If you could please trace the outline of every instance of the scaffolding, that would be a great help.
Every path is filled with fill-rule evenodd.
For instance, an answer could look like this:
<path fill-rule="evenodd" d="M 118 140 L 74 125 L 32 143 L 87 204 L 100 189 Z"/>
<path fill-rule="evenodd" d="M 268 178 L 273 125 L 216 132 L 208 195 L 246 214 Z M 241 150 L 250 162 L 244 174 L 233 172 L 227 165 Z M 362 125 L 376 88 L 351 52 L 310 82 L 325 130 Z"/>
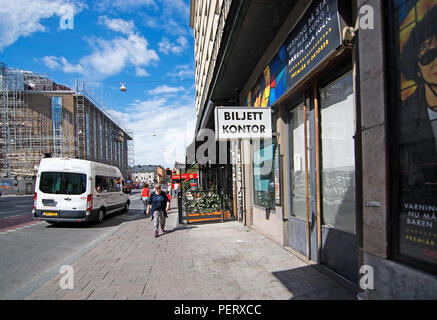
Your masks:
<path fill-rule="evenodd" d="M 61 133 L 63 129 L 53 130 L 52 118 L 29 107 L 28 102 L 29 97 L 32 93 L 46 91 L 66 90 L 68 87 L 57 85 L 48 78 L 32 72 L 13 69 L 7 69 L 5 64 L 1 62 L 0 86 L 0 174 L 2 178 L 27 177 L 34 177 L 38 164 L 45 154 L 58 154 L 62 156 L 74 156 L 76 152 L 76 144 L 73 137 Z"/>
<path fill-rule="evenodd" d="M 125 130 L 126 124 L 122 121 L 116 121 L 113 114 L 109 115 L 102 106 L 85 93 L 83 82 L 81 91 L 73 90 L 66 86 L 57 84 L 51 80 L 49 76 L 41 75 L 33 72 L 16 69 L 8 69 L 5 64 L 1 62 L 0 69 L 0 178 L 34 177 L 41 159 L 48 154 L 55 157 L 67 157 L 91 160 L 91 152 L 97 161 L 117 165 L 124 171 L 128 171 L 128 164 L 133 163 L 133 143 L 126 151 L 124 144 L 126 140 L 130 141 L 132 133 Z M 99 143 L 100 150 L 97 149 L 97 139 L 101 140 L 104 136 L 104 147 Z M 67 103 L 68 107 L 64 109 L 63 99 L 69 99 L 73 101 Z M 99 110 L 100 115 L 97 120 L 95 110 Z M 90 140 L 91 132 L 94 132 L 94 138 Z M 92 153 L 90 147 L 94 146 Z"/>

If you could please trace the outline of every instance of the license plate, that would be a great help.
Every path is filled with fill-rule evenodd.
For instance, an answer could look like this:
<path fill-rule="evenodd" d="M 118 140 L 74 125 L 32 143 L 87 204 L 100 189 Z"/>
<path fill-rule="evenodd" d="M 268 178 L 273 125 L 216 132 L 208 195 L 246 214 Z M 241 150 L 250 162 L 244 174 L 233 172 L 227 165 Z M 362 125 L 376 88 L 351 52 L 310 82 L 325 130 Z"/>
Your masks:
<path fill-rule="evenodd" d="M 58 213 L 50 212 L 43 212 L 43 214 L 41 215 L 46 216 L 53 216 L 57 217 L 58 215 Z"/>

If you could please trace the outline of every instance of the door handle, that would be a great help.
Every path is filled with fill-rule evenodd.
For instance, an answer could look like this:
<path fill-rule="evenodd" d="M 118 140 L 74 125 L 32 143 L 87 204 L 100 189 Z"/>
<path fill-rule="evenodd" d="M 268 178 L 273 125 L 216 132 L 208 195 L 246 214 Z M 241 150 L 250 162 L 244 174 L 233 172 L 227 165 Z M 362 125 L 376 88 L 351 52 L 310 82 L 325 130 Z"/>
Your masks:
<path fill-rule="evenodd" d="M 70 198 L 64 198 L 64 200 L 69 201 L 73 200 Z"/>

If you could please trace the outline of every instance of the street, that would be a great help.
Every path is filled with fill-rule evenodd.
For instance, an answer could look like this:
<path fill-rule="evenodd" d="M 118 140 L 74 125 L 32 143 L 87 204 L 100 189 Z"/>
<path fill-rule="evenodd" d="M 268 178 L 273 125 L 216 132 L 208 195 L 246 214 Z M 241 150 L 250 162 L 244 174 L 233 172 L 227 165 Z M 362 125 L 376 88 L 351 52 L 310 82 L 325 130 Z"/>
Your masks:
<path fill-rule="evenodd" d="M 213 299 L 315 299 L 319 298 L 354 299 L 354 292 L 296 257 L 266 238 L 240 226 L 237 222 L 199 226 L 180 226 L 177 221 L 177 212 L 174 198 L 166 226 L 167 232 L 156 239 L 152 236 L 153 225 L 149 219 L 145 219 L 139 191 L 131 193 L 131 208 L 128 213 L 108 216 L 102 224 L 77 225 L 72 223 L 53 226 L 41 220 L 31 224 L 29 218 L 32 205 L 31 197 L 12 197 L 2 199 L 2 218 L 0 222 L 4 231 L 0 232 L 0 267 L 2 271 L 0 279 L 0 299 L 201 299 L 206 297 Z M 59 285 L 60 269 L 64 264 L 74 268 L 75 290 L 62 290 Z M 24 223 L 6 225 L 5 221 L 11 218 L 29 220 Z M 228 271 L 224 273 L 217 272 L 217 268 Z M 269 260 L 262 259 L 269 252 Z M 173 286 L 176 282 L 184 285 Z"/>
<path fill-rule="evenodd" d="M 131 208 L 127 214 L 117 213 L 106 218 L 101 225 L 92 224 L 82 225 L 71 223 L 52 226 L 43 221 L 33 220 L 31 213 L 33 202 L 33 196 L 13 197 L 2 197 L 0 201 L 0 257 L 0 267 L 2 271 L 0 277 L 0 299 L 6 299 L 20 293 L 20 289 L 24 292 L 44 281 L 48 277 L 58 274 L 60 265 L 64 262 L 73 259 L 107 237 L 124 222 L 142 214 L 142 204 L 140 200 L 140 195 L 137 191 L 131 195 Z"/>

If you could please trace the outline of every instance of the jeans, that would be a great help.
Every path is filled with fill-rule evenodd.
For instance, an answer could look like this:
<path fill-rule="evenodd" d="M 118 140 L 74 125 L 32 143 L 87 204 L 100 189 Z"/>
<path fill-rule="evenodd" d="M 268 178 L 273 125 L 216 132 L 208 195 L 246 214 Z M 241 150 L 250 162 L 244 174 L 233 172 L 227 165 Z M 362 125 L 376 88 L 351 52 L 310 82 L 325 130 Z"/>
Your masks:
<path fill-rule="evenodd" d="M 166 219 L 164 211 L 160 210 L 155 210 L 153 213 L 153 218 L 155 231 L 158 231 L 159 227 L 160 224 L 162 230 L 165 228 L 165 223 Z"/>

